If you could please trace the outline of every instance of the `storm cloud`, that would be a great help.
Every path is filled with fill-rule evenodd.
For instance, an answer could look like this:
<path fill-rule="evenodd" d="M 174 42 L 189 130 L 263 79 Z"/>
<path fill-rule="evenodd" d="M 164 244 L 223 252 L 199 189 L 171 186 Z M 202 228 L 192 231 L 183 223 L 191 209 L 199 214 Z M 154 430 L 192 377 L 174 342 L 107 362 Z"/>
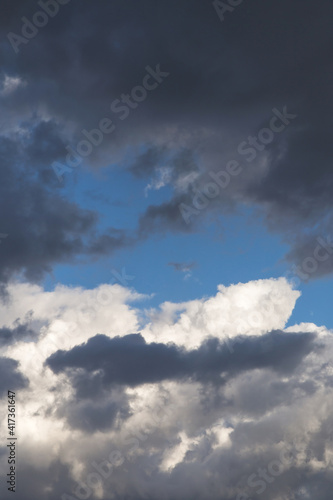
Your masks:
<path fill-rule="evenodd" d="M 21 123 L 29 135 L 22 145 L 18 135 L 8 142 L 6 128 L 2 133 L 2 161 L 11 166 L 24 161 L 12 151 L 24 147 L 26 162 L 43 185 L 33 183 L 26 169 L 24 174 L 25 190 L 22 195 L 16 179 L 12 193 L 35 217 L 35 225 L 29 225 L 19 217 L 20 212 L 2 194 L 1 198 L 11 218 L 1 223 L 1 232 L 12 234 L 3 250 L 1 279 L 5 282 L 13 272 L 23 271 L 28 279 L 35 279 L 58 263 L 89 252 L 89 244 L 85 243 L 96 223 L 96 214 L 89 213 L 58 194 L 58 181 L 50 166 L 54 160 L 65 164 L 68 146 L 74 148 L 85 137 L 81 131 L 96 129 L 101 119 L 108 117 L 115 123 L 115 131 L 84 162 L 92 168 L 102 168 L 110 160 L 121 168 L 128 168 L 135 178 L 151 177 L 152 186 L 162 167 L 169 170 L 167 183 L 172 189 L 170 200 L 150 204 L 138 219 L 138 234 L 132 234 L 132 242 L 158 232 L 182 232 L 197 231 L 210 213 L 218 215 L 233 212 L 240 203 L 251 204 L 264 218 L 270 230 L 279 234 L 291 247 L 287 258 L 299 264 L 309 252 L 299 238 L 295 241 L 295 234 L 312 234 L 311 246 L 315 245 L 316 237 L 329 235 L 332 217 L 331 120 L 332 35 L 331 31 L 332 5 L 327 1 L 320 4 L 282 1 L 272 6 L 260 0 L 231 9 L 222 24 L 212 3 L 195 1 L 190 6 L 175 1 L 158 3 L 148 0 L 140 4 L 130 0 L 126 4 L 102 2 L 96 8 L 87 1 L 80 2 L 80 9 L 72 2 L 60 6 L 58 14 L 42 29 L 15 53 L 7 36 L 9 32 L 20 34 L 23 27 L 22 16 L 31 21 L 38 6 L 33 2 L 18 2 L 12 10 L 7 4 L 2 25 L 2 79 L 9 77 L 18 81 L 1 99 L 0 106 L 8 124 Z M 120 113 L 111 111 L 109 106 L 142 82 L 148 64 L 169 74 L 166 81 L 150 92 L 143 103 L 127 105 L 129 117 L 120 122 Z M 242 170 L 216 198 L 208 200 L 208 208 L 198 209 L 194 201 L 196 193 L 203 195 L 210 180 L 209 172 L 219 173 L 231 159 L 242 164 Z M 282 113 L 284 107 L 297 118 L 273 138 L 253 143 L 254 138 L 269 122 L 273 108 Z M 126 235 L 111 232 L 93 246 L 93 254 L 108 253 L 127 244 Z M 189 224 L 185 223 L 180 208 L 183 203 L 195 211 Z M 311 278 L 333 272 L 330 263 L 312 273 Z M 32 254 L 33 241 L 38 241 L 38 265 Z M 43 241 L 36 234 L 36 227 L 45 234 Z M 55 229 L 53 237 L 47 235 L 51 223 Z M 53 191 L 46 191 L 45 184 L 52 187 Z M 132 152 L 128 161 L 128 145 Z"/>
<path fill-rule="evenodd" d="M 174 345 L 168 345 L 155 343 L 147 344 L 139 333 L 111 339 L 103 335 L 98 335 L 88 340 L 85 345 L 74 347 L 70 352 L 58 351 L 47 359 L 46 363 L 56 374 L 68 368 L 72 369 L 80 368 L 88 372 L 100 371 L 99 377 L 105 385 L 126 385 L 133 387 L 147 383 L 157 383 L 166 380 L 176 380 L 186 378 L 192 378 L 199 381 L 225 382 L 228 376 L 237 374 L 242 371 L 264 368 L 271 368 L 282 373 L 287 373 L 295 369 L 302 359 L 314 349 L 313 341 L 314 337 L 311 333 L 284 334 L 280 332 L 271 332 L 265 336 L 257 338 L 236 338 L 232 357 L 229 347 L 215 339 L 208 340 L 196 350 L 186 351 Z"/>

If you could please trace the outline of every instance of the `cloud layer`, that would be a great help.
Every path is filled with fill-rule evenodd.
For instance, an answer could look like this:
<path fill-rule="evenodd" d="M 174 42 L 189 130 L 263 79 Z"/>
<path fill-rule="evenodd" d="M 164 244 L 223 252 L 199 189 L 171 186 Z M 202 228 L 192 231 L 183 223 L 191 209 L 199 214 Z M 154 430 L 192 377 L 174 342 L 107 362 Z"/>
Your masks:
<path fill-rule="evenodd" d="M 291 246 L 287 258 L 299 265 L 314 252 L 317 236 L 328 237 L 332 223 L 331 117 L 332 5 L 327 0 L 318 7 L 311 3 L 281 1 L 272 7 L 260 0 L 234 8 L 222 24 L 212 3 L 192 2 L 191 8 L 176 1 L 156 3 L 148 0 L 141 5 L 131 0 L 125 6 L 120 2 L 100 2 L 98 8 L 83 0 L 79 12 L 72 1 L 61 5 L 57 14 L 15 53 L 7 36 L 9 32 L 20 34 L 24 28 L 22 16 L 31 21 L 36 11 L 35 2 L 16 2 L 14 10 L 6 9 L 1 25 L 2 64 L 0 105 L 3 121 L 0 144 L 5 186 L 1 201 L 10 218 L 0 221 L 1 231 L 12 235 L 2 253 L 0 277 L 4 283 L 14 273 L 23 271 L 29 280 L 38 278 L 57 263 L 72 260 L 78 255 L 106 253 L 155 233 L 196 231 L 207 218 L 228 214 L 244 204 L 254 208 L 263 216 L 269 229 L 279 234 Z M 78 167 L 99 168 L 112 164 L 132 172 L 134 180 L 147 178 L 146 195 L 167 185 L 172 189 L 169 199 L 151 203 L 137 218 L 137 230 L 131 238 L 112 229 L 97 242 L 92 239 L 96 226 L 96 214 L 86 211 L 59 195 L 59 183 L 51 167 L 54 160 L 66 164 L 67 147 L 75 149 L 82 140 L 106 118 L 113 121 L 115 129 Z M 147 73 L 147 66 L 168 75 L 142 102 L 138 89 Z M 212 185 L 212 177 L 225 169 L 229 161 L 238 162 L 226 186 Z M 310 273 L 310 279 L 333 272 L 329 262 Z M 180 207 L 190 207 L 189 225 L 183 218 Z M 25 170 L 24 191 L 21 185 L 23 165 Z M 139 95 L 137 103 L 131 96 Z"/>
<path fill-rule="evenodd" d="M 262 487 L 268 500 L 280 497 L 292 500 L 321 491 L 319 498 L 328 499 L 331 480 L 332 433 L 331 402 L 333 380 L 331 332 L 310 323 L 284 328 L 298 295 L 283 278 L 220 287 L 216 296 L 180 304 L 162 304 L 157 311 L 147 310 L 145 317 L 135 307 L 135 301 L 145 298 L 118 285 L 102 285 L 94 290 L 60 287 L 50 293 L 35 285 L 10 284 L 11 300 L 3 310 L 6 329 L 14 330 L 20 318 L 26 318 L 32 337 L 23 342 L 16 336 L 14 343 L 2 345 L 2 355 L 8 360 L 2 365 L 13 372 L 7 384 L 19 395 L 18 413 L 20 420 L 20 481 L 24 481 L 25 491 L 17 493 L 19 499 L 29 500 L 37 496 L 51 500 L 66 494 L 75 498 L 137 498 L 143 495 L 173 499 L 188 498 L 258 498 Z M 191 331 L 194 312 L 205 320 L 200 326 L 201 337 L 194 331 L 192 344 L 187 342 Z M 218 313 L 226 318 L 219 332 L 214 327 Z M 256 326 L 249 321 L 250 314 L 262 322 Z M 6 467 L 6 450 L 2 449 L 2 466 Z M 240 332 L 237 325 L 240 321 L 244 330 Z"/>

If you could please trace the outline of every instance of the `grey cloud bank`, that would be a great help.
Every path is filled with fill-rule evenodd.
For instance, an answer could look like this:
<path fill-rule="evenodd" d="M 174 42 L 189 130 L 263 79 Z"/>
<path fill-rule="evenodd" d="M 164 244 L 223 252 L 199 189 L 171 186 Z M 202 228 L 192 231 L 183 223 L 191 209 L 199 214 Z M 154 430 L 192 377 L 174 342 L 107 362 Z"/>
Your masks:
<path fill-rule="evenodd" d="M 212 3 L 192 2 L 190 21 L 187 7 L 175 1 L 154 3 L 148 0 L 140 7 L 133 1 L 128 1 L 126 10 L 121 3 L 100 2 L 98 8 L 83 0 L 78 10 L 73 2 L 64 5 L 49 3 L 47 8 L 57 13 L 44 28 L 15 54 L 7 38 L 8 31 L 19 35 L 18 22 L 24 16 L 31 21 L 41 7 L 33 2 L 16 2 L 14 11 L 6 2 L 0 27 L 3 37 L 2 74 L 23 80 L 26 84 L 0 100 L 4 121 L 14 114 L 27 129 L 43 128 L 49 147 L 37 176 L 50 186 L 56 187 L 57 179 L 49 165 L 55 164 L 66 173 L 83 159 L 93 168 L 111 158 L 121 163 L 126 148 L 146 144 L 155 154 L 149 161 L 159 168 L 166 150 L 175 158 L 188 150 L 187 160 L 172 162 L 170 181 L 172 191 L 170 199 L 149 205 L 138 217 L 138 234 L 133 236 L 132 241 L 157 233 L 171 231 L 188 233 L 198 230 L 207 217 L 232 213 L 239 204 L 251 205 L 262 214 L 269 230 L 280 235 L 290 246 L 289 256 L 296 265 L 304 253 L 300 238 L 295 242 L 295 234 L 314 232 L 313 238 L 327 235 L 332 221 L 331 187 L 333 182 L 329 159 L 332 155 L 330 112 L 330 59 L 332 5 L 325 1 L 318 7 L 311 3 L 282 1 L 272 7 L 262 0 L 238 3 L 224 2 L 227 10 L 222 24 Z M 229 165 L 231 182 L 216 197 L 217 187 L 211 188 L 208 207 L 196 214 L 189 229 L 178 206 L 191 206 L 193 198 L 207 185 L 207 176 L 218 176 L 222 165 Z M 160 71 L 151 65 L 153 73 L 171 73 L 155 93 L 138 84 L 143 81 L 151 89 L 163 77 L 143 76 L 142 72 L 149 61 L 161 61 Z M 249 168 L 240 175 L 234 175 L 242 166 L 230 165 L 238 146 Z M 111 102 L 122 125 L 112 131 L 113 123 L 103 120 Z M 2 282 L 15 269 L 21 272 L 25 267 L 23 260 L 14 265 L 9 262 L 2 274 Z M 80 145 L 81 155 L 76 151 L 63 163 L 66 146 Z M 62 252 L 44 266 L 47 271 L 64 258 Z M 199 48 L 196 42 L 200 29 L 205 32 Z M 273 107 L 277 110 L 276 119 L 267 120 Z M 38 109 L 49 117 L 47 121 L 34 113 Z M 1 232 L 11 234 L 7 224 L 1 224 Z M 320 266 L 324 273 L 332 273 L 332 266 Z M 21 139 L 15 136 L 14 147 L 19 149 Z M 193 173 L 195 183 L 185 180 Z M 172 38 L 168 27 L 171 23 L 174 27 Z M 288 114 L 297 115 L 297 119 L 288 118 Z M 320 276 L 320 272 L 311 274 L 312 278 Z M 33 146 L 27 149 L 34 156 Z M 4 162 L 8 156 L 3 148 Z M 283 124 L 287 129 L 279 134 Z M 34 146 L 40 148 L 40 139 Z"/>

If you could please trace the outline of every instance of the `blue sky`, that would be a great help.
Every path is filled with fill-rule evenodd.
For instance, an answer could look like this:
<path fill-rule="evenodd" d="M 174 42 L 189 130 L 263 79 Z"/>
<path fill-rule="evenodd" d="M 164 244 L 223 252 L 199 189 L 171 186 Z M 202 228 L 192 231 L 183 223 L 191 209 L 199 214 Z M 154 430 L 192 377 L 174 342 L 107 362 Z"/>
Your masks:
<path fill-rule="evenodd" d="M 112 271 L 132 277 L 126 283 L 140 293 L 146 294 L 151 297 L 137 306 L 144 308 L 157 307 L 164 301 L 181 302 L 214 295 L 218 284 L 227 285 L 254 280 L 281 277 L 296 278 L 292 264 L 283 260 L 288 246 L 281 241 L 281 236 L 266 230 L 262 219 L 255 209 L 238 207 L 233 214 L 220 217 L 190 234 L 171 234 L 159 235 L 139 242 L 133 247 L 121 250 L 111 257 L 105 257 L 94 262 L 90 260 L 76 265 L 58 265 L 45 282 L 47 289 L 52 289 L 57 283 L 92 288 L 102 283 L 113 283 L 119 281 Z M 157 191 L 144 192 L 150 180 L 133 179 L 123 166 L 114 165 L 108 170 L 93 174 L 80 166 L 75 172 L 68 174 L 68 197 L 88 209 L 98 212 L 100 216 L 100 230 L 111 226 L 134 230 L 138 216 L 143 213 L 149 204 L 169 200 L 171 191 L 168 185 Z M 319 325 L 333 326 L 329 300 L 330 282 L 328 277 L 313 281 L 300 281 L 296 287 L 302 292 L 288 325 L 303 322 L 312 322 Z M 190 272 L 177 270 L 170 263 L 192 264 Z"/>

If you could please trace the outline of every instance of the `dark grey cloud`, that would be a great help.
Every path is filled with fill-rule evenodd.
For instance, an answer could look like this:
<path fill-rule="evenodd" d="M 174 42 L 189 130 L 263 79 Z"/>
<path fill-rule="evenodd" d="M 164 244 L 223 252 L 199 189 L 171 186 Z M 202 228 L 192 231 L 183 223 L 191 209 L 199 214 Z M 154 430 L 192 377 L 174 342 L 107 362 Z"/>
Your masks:
<path fill-rule="evenodd" d="M 56 153 L 49 145 L 57 145 L 52 139 L 58 128 L 53 124 L 43 123 L 36 126 L 28 140 L 0 138 L 0 157 L 2 162 L 0 172 L 0 206 L 1 210 L 0 221 L 1 233 L 9 234 L 2 242 L 0 250 L 0 282 L 5 285 L 11 277 L 22 273 L 27 280 L 38 281 L 58 263 L 74 261 L 78 256 L 97 256 L 109 253 L 130 243 L 124 231 L 111 228 L 101 234 L 98 230 L 98 216 L 96 212 L 83 209 L 52 186 L 53 182 L 49 175 L 48 158 Z"/>
<path fill-rule="evenodd" d="M 98 432 L 106 432 L 116 425 L 117 419 L 121 422 L 130 415 L 127 402 L 124 396 L 122 402 L 119 398 L 114 401 L 109 399 L 105 401 L 100 401 L 98 402 L 89 400 L 73 401 L 69 401 L 62 407 L 60 407 L 56 414 L 59 419 L 65 417 L 68 424 L 72 429 L 78 429 L 87 433 Z"/>
<path fill-rule="evenodd" d="M 69 465 L 63 463 L 59 460 L 52 461 L 50 465 L 43 467 L 43 474 L 38 466 L 31 465 L 31 461 L 21 459 L 16 481 L 16 489 L 15 493 L 9 492 L 5 490 L 5 485 L 1 486 L 3 498 L 7 500 L 13 496 L 19 500 L 32 500 L 35 498 L 42 498 L 48 500 L 58 500 L 65 491 L 69 491 L 75 486 L 75 482 L 72 477 Z M 23 452 L 20 457 L 23 458 Z"/>
<path fill-rule="evenodd" d="M 30 328 L 28 324 L 19 324 L 13 328 L 5 327 L 0 328 L 0 346 L 10 345 L 11 344 L 22 341 L 26 342 L 27 341 L 32 341 L 38 337 L 38 335 L 35 331 Z"/>
<path fill-rule="evenodd" d="M 66 145 L 62 137 L 62 133 L 60 125 L 52 120 L 47 121 L 38 121 L 33 127 L 29 126 L 29 122 L 25 124 L 28 132 L 29 130 L 29 136 L 24 142 L 24 148 L 26 156 L 26 161 L 35 168 L 41 182 L 52 184 L 53 186 L 60 187 L 52 171 L 50 171 L 49 165 L 55 160 L 62 158 L 64 148 Z"/>
<path fill-rule="evenodd" d="M 215 339 L 209 340 L 196 350 L 186 351 L 172 344 L 152 343 L 148 345 L 140 334 L 133 334 L 122 337 L 116 337 L 112 339 L 103 335 L 98 335 L 89 339 L 87 343 L 76 347 L 69 351 L 58 351 L 50 356 L 45 362 L 55 374 L 67 370 L 83 369 L 88 372 L 100 370 L 98 377 L 102 379 L 103 386 L 114 385 L 124 385 L 132 387 L 147 383 L 156 383 L 166 380 L 177 380 L 191 378 L 203 382 L 224 383 L 229 376 L 234 376 L 239 372 L 261 368 L 270 368 L 282 373 L 292 372 L 302 360 L 314 347 L 314 335 L 309 333 L 297 334 L 287 334 L 276 331 L 261 337 L 243 338 L 241 343 L 235 344 L 232 356 L 227 345 Z"/>
<path fill-rule="evenodd" d="M 4 397 L 7 393 L 8 389 L 14 391 L 17 389 L 22 389 L 26 388 L 29 384 L 28 380 L 19 370 L 19 364 L 16 360 L 6 357 L 0 357 L 0 397 Z"/>
<path fill-rule="evenodd" d="M 146 177 L 152 175 L 157 167 L 159 166 L 164 158 L 165 149 L 156 147 L 150 147 L 143 153 L 139 155 L 129 169 L 132 174 L 137 177 Z"/>
<path fill-rule="evenodd" d="M 71 375 L 71 384 L 74 392 L 68 399 L 61 396 L 57 397 L 57 403 L 45 409 L 45 418 L 49 418 L 52 414 L 56 419 L 64 419 L 67 425 L 72 429 L 76 429 L 86 433 L 101 432 L 106 432 L 113 428 L 119 427 L 131 414 L 129 405 L 130 397 L 126 394 L 122 388 L 114 388 L 112 391 L 104 382 L 103 372 L 100 370 L 91 372 L 81 369 Z M 63 385 L 59 384 L 51 390 L 61 394 Z"/>
<path fill-rule="evenodd" d="M 181 148 L 175 153 L 172 147 L 164 145 L 160 146 L 152 146 L 147 148 L 145 152 L 139 155 L 135 160 L 133 164 L 129 167 L 129 171 L 136 177 L 152 177 L 156 176 L 156 172 L 163 167 L 168 169 L 168 183 L 174 184 L 178 182 L 187 175 L 195 173 L 199 174 L 200 170 L 195 157 L 194 150 L 187 148 Z"/>
<path fill-rule="evenodd" d="M 331 226 L 332 219 L 330 213 L 319 230 L 315 227 L 309 234 L 303 234 L 299 233 L 292 238 L 293 244 L 292 249 L 285 255 L 285 260 L 292 264 L 293 273 L 297 279 L 307 282 L 310 280 L 329 274 L 333 271 L 333 244 Z"/>
<path fill-rule="evenodd" d="M 138 233 L 140 238 L 145 238 L 152 233 L 156 232 L 165 233 L 169 231 L 177 231 L 187 233 L 193 232 L 196 230 L 195 226 L 187 224 L 180 214 L 179 205 L 185 201 L 191 202 L 191 198 L 189 194 L 185 198 L 182 196 L 175 197 L 172 201 L 162 203 L 159 205 L 149 205 L 144 215 L 139 218 L 139 229 Z"/>
<path fill-rule="evenodd" d="M 34 1 L 6 4 L 2 27 L 2 75 L 19 76 L 27 84 L 0 101 L 4 119 L 11 116 L 22 122 L 41 110 L 53 117 L 54 123 L 37 125 L 32 135 L 36 140 L 36 146 L 26 145 L 32 163 L 65 159 L 65 144 L 75 146 L 82 137 L 82 129 L 94 129 L 103 117 L 113 118 L 116 125 L 112 138 L 105 140 L 88 160 L 93 166 L 110 164 L 110 159 L 121 167 L 129 168 L 135 177 L 154 176 L 156 167 L 168 160 L 172 172 L 170 182 L 174 191 L 169 201 L 150 205 L 139 219 L 139 237 L 146 237 L 155 232 L 196 230 L 209 214 L 213 217 L 230 212 L 240 203 L 249 203 L 262 213 L 270 230 L 278 232 L 291 247 L 289 257 L 295 262 L 301 261 L 307 249 L 294 240 L 294 234 L 303 235 L 316 228 L 316 236 L 325 236 L 332 220 L 331 124 L 332 32 L 333 5 L 327 0 L 318 6 L 312 2 L 282 0 L 273 7 L 263 0 L 243 2 L 221 22 L 211 2 L 192 1 L 191 8 L 176 1 L 158 3 L 148 0 L 141 4 L 131 0 L 125 4 L 118 2 L 99 2 L 98 7 L 83 0 L 78 11 L 73 1 L 61 6 L 57 15 L 15 54 L 6 37 L 8 31 L 19 33 L 22 27 L 21 15 L 31 18 L 38 7 Z M 222 193 L 192 220 L 191 229 L 184 222 L 179 209 L 180 202 L 191 206 L 196 191 L 202 191 L 210 179 L 208 172 L 219 172 L 231 158 L 239 160 L 245 168 Z M 298 117 L 249 163 L 238 151 L 239 144 L 268 124 L 273 107 L 282 110 L 284 106 Z M 147 98 L 122 121 L 110 109 L 111 102 L 141 83 L 148 65 L 155 68 L 158 63 L 169 76 L 158 88 L 148 93 Z M 43 183 L 56 184 L 55 172 L 45 166 L 38 174 Z M 332 272 L 332 265 L 325 265 L 311 277 Z M 197 174 L 194 181 L 184 181 L 184 175 Z M 110 249 L 117 243 L 110 237 L 105 245 Z M 80 253 L 80 242 L 69 252 Z M 127 160 L 130 149 L 133 158 Z"/>

